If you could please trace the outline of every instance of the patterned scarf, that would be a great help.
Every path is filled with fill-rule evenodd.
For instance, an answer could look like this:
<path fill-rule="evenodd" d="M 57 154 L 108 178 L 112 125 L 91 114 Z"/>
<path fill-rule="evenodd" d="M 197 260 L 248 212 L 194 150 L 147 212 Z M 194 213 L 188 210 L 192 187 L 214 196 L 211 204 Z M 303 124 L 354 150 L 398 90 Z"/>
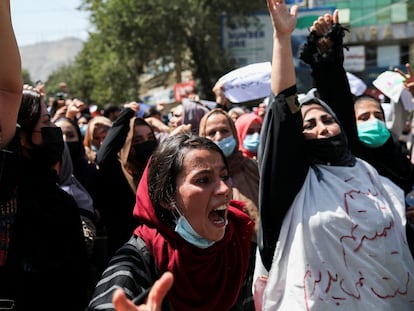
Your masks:
<path fill-rule="evenodd" d="M 11 228 L 14 222 L 17 210 L 16 197 L 14 196 L 13 198 L 3 204 L 0 204 L 0 268 L 6 264 L 9 245 L 11 232 Z"/>

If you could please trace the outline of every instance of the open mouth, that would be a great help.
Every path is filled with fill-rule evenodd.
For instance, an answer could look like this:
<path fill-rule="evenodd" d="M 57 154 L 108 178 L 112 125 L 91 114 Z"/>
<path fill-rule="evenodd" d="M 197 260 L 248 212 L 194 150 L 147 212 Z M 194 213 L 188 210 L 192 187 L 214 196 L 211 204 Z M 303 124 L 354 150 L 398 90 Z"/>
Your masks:
<path fill-rule="evenodd" d="M 225 205 L 223 205 L 210 212 L 208 217 L 211 222 L 218 226 L 222 226 L 226 224 L 227 212 L 227 206 Z"/>

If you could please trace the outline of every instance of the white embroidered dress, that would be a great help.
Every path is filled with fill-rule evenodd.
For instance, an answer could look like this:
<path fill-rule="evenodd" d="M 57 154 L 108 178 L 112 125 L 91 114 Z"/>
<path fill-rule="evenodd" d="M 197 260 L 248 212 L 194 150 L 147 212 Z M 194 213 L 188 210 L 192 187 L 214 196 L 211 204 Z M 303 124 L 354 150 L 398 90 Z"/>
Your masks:
<path fill-rule="evenodd" d="M 263 310 L 284 310 L 288 311 L 305 310 L 321 311 L 334 310 L 342 311 L 391 310 L 414 310 L 414 262 L 406 242 L 405 227 L 406 220 L 403 191 L 389 180 L 381 176 L 367 163 L 359 159 L 354 167 L 341 167 L 318 165 L 323 179 L 319 181 L 314 169 L 310 169 L 303 186 L 284 219 L 263 298 Z"/>

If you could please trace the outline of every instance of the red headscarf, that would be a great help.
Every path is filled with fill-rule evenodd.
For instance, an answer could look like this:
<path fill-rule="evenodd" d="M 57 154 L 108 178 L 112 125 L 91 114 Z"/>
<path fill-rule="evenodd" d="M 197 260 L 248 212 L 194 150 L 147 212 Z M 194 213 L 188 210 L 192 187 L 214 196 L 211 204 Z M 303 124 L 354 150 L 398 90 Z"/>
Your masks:
<path fill-rule="evenodd" d="M 160 222 L 155 213 L 149 197 L 147 181 L 148 166 L 144 172 L 138 187 L 136 195 L 136 204 L 134 208 L 134 215 L 141 224 L 135 230 L 135 234 L 142 237 L 155 260 L 161 274 L 170 270 L 174 276 L 174 284 L 168 295 L 169 300 L 175 310 L 185 311 L 190 310 L 208 311 L 215 310 L 229 310 L 235 303 L 247 270 L 250 250 L 250 241 L 254 224 L 250 218 L 240 209 L 241 202 L 234 201 L 230 202 L 228 214 L 228 223 L 223 239 L 207 249 L 201 249 L 188 243 L 177 234 L 173 229 Z"/>
<path fill-rule="evenodd" d="M 253 122 L 258 122 L 261 126 L 263 122 L 261 118 L 255 114 L 251 113 L 246 113 L 242 115 L 236 120 L 235 124 L 237 131 L 239 142 L 239 150 L 242 151 L 243 155 L 249 158 L 254 158 L 256 155 L 244 148 L 243 143 L 244 139 L 246 136 L 249 128 Z"/>

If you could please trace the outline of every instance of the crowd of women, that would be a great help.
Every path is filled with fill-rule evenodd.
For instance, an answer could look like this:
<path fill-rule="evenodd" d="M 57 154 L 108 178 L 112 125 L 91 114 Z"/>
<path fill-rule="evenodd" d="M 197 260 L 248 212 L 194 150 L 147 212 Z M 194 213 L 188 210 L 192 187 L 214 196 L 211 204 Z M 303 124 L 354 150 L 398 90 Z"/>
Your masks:
<path fill-rule="evenodd" d="M 81 99 L 71 99 L 54 111 L 47 109 L 44 89 L 22 85 L 20 57 L 10 17 L 10 2 L 0 1 L 0 193 L 0 310 L 7 310 L 258 310 L 410 310 L 414 309 L 414 233 L 408 224 L 414 212 L 403 200 L 414 184 L 414 167 L 398 139 L 386 128 L 384 111 L 377 99 L 367 96 L 355 97 L 351 92 L 343 62 L 343 37 L 346 30 L 339 22 L 338 11 L 319 17 L 313 24 L 300 58 L 310 66 L 317 93 L 298 94 L 290 37 L 296 26 L 298 6 L 288 7 L 284 1 L 267 0 L 274 32 L 270 98 L 267 105 L 260 105 L 255 113 L 232 106 L 219 83 L 214 88 L 217 106 L 209 108 L 194 101 L 185 102 L 174 109 L 168 124 L 159 113 L 138 117 L 140 105 L 133 101 L 122 106 L 111 119 L 105 115 L 89 116 Z M 406 88 L 414 93 L 414 78 L 409 65 L 406 73 L 400 71 Z"/>

